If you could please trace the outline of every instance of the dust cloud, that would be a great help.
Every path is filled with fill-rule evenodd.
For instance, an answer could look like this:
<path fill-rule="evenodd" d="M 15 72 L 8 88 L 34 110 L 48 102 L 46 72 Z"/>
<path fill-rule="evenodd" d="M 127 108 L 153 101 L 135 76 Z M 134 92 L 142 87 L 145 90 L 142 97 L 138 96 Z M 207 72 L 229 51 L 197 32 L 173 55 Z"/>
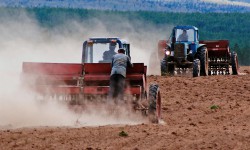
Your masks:
<path fill-rule="evenodd" d="M 133 27 L 128 20 L 118 24 L 114 22 L 111 33 L 108 26 L 98 19 L 92 19 L 87 22 L 71 21 L 59 26 L 50 29 L 40 26 L 35 18 L 25 12 L 22 12 L 16 16 L 0 15 L 0 72 L 0 123 L 0 128 L 12 128 L 36 126 L 75 126 L 77 122 L 81 126 L 96 125 L 119 124 L 138 124 L 146 121 L 136 115 L 132 115 L 127 113 L 126 109 L 121 108 L 118 113 L 123 115 L 118 117 L 110 115 L 105 109 L 97 109 L 91 106 L 90 111 L 83 112 L 80 114 L 70 111 L 66 106 L 53 101 L 46 103 L 42 103 L 34 100 L 35 94 L 22 86 L 20 78 L 21 78 L 22 62 L 48 62 L 81 63 L 81 55 L 82 43 L 90 37 L 120 37 L 128 40 L 131 44 L 131 52 L 132 62 L 143 62 L 148 66 L 151 55 L 157 48 L 157 40 L 166 36 L 163 32 L 164 28 L 156 30 L 154 27 L 138 21 L 136 24 L 138 28 Z M 151 73 L 156 73 L 157 71 L 151 69 Z"/>

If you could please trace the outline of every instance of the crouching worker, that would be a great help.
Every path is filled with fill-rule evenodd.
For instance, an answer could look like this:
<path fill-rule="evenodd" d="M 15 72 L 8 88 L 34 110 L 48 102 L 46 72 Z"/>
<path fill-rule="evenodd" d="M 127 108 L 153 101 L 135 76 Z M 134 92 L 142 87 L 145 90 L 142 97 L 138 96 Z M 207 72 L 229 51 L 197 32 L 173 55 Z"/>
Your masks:
<path fill-rule="evenodd" d="M 127 67 L 132 67 L 132 64 L 130 58 L 126 55 L 125 54 L 125 49 L 121 48 L 117 51 L 119 52 L 113 56 L 111 64 L 111 69 L 112 67 L 110 78 L 110 84 L 109 95 L 109 99 L 115 100 L 115 102 L 120 101 L 118 100 L 123 100 L 124 95 L 124 91 L 126 82 L 125 80 L 126 76 L 126 71 Z"/>

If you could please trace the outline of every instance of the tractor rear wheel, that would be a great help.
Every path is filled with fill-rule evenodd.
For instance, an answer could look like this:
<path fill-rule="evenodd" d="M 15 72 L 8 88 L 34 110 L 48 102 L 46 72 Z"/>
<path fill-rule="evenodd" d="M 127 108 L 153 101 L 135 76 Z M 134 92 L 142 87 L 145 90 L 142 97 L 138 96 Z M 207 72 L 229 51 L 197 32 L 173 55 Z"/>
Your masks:
<path fill-rule="evenodd" d="M 231 56 L 232 70 L 232 74 L 234 75 L 238 75 L 238 57 L 236 52 L 231 52 Z"/>
<path fill-rule="evenodd" d="M 202 47 L 199 54 L 200 64 L 200 75 L 203 76 L 207 76 L 208 74 L 208 52 L 206 47 Z"/>
<path fill-rule="evenodd" d="M 148 95 L 149 101 L 148 100 L 149 104 L 148 112 L 149 118 L 152 123 L 159 123 L 159 122 L 161 118 L 161 100 L 160 89 L 158 85 L 156 84 L 151 84 L 149 87 L 149 97 Z"/>
<path fill-rule="evenodd" d="M 195 59 L 193 63 L 193 77 L 198 77 L 200 74 L 200 69 L 199 71 L 200 65 L 200 60 L 199 59 Z"/>

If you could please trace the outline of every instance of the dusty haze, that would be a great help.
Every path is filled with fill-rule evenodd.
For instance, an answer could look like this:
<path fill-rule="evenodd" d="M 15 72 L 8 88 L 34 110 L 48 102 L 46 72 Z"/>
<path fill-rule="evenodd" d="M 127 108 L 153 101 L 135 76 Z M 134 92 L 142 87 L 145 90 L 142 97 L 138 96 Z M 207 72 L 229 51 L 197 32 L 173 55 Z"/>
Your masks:
<path fill-rule="evenodd" d="M 168 35 L 163 33 L 164 28 L 158 29 L 154 27 L 138 21 L 135 24 L 141 28 L 134 28 L 129 21 L 123 21 L 119 24 L 107 19 L 108 23 L 104 23 L 96 18 L 87 21 L 87 23 L 79 21 L 71 21 L 56 27 L 49 29 L 39 26 L 37 20 L 29 14 L 23 12 L 16 16 L 10 16 L 7 14 L 0 16 L 1 21 L 0 26 L 0 43 L 1 47 L 0 52 L 0 81 L 2 86 L 0 88 L 0 127 L 10 127 L 14 128 L 18 127 L 37 126 L 74 126 L 77 120 L 79 126 L 115 124 L 138 124 L 146 121 L 136 115 L 125 114 L 126 110 L 122 109 L 118 113 L 125 115 L 119 117 L 110 115 L 105 109 L 92 110 L 81 114 L 76 114 L 70 111 L 63 105 L 53 102 L 42 104 L 34 100 L 34 93 L 25 89 L 21 85 L 20 80 L 22 65 L 22 61 L 47 62 L 56 62 L 79 63 L 81 59 L 82 42 L 91 37 L 119 37 L 128 40 L 131 44 L 131 50 L 132 62 L 143 62 L 148 65 L 151 54 L 156 48 L 158 39 L 162 39 Z M 152 70 L 147 70 L 149 74 L 159 74 L 159 65 Z M 113 32 L 108 31 L 107 24 L 113 25 Z M 119 21 L 118 17 L 113 19 Z"/>

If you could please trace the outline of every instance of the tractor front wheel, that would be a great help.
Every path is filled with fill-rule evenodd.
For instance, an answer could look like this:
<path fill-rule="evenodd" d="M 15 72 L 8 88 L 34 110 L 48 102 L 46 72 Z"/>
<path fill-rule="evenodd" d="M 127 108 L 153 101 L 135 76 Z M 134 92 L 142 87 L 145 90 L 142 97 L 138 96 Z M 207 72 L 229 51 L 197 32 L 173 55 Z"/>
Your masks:
<path fill-rule="evenodd" d="M 152 123 L 159 123 L 159 122 L 161 118 L 161 100 L 160 89 L 158 85 L 156 84 L 151 84 L 149 88 L 149 97 L 148 95 L 149 101 L 148 100 L 149 104 L 148 112 L 149 118 Z"/>
<path fill-rule="evenodd" d="M 198 77 L 200 74 L 200 60 L 199 59 L 195 59 L 193 63 L 193 77 Z"/>
<path fill-rule="evenodd" d="M 175 65 L 173 64 L 168 64 L 167 68 L 167 72 L 169 75 L 174 76 L 175 74 Z"/>
<path fill-rule="evenodd" d="M 167 73 L 167 63 L 165 58 L 164 57 L 161 61 L 161 65 L 160 63 L 161 67 L 161 76 L 165 76 Z"/>
<path fill-rule="evenodd" d="M 166 75 L 170 76 L 168 75 L 173 76 L 174 75 L 175 67 L 175 65 L 174 64 L 170 64 L 168 63 L 170 59 L 171 58 L 163 58 L 161 61 L 161 76 L 166 76 Z"/>

